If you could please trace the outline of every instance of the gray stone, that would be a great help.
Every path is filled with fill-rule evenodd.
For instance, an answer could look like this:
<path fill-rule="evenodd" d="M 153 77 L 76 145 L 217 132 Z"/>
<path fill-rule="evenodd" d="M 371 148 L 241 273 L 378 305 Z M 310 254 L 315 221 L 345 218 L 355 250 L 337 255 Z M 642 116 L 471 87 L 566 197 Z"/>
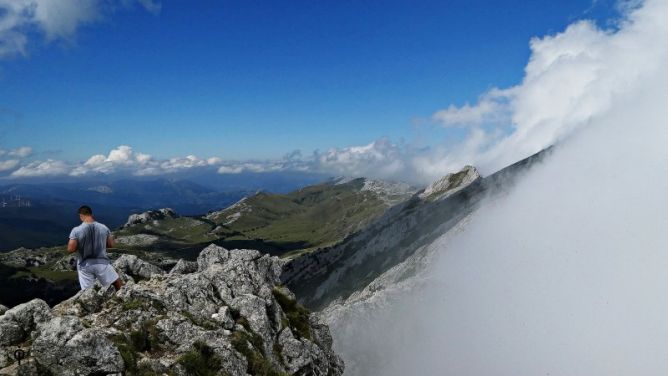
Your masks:
<path fill-rule="evenodd" d="M 129 216 L 127 222 L 121 227 L 124 228 L 129 227 L 133 225 L 138 224 L 150 222 L 156 220 L 160 220 L 170 218 L 179 218 L 179 216 L 173 209 L 169 208 L 162 208 L 164 209 L 152 210 L 137 214 L 133 214 Z"/>
<path fill-rule="evenodd" d="M 221 324 L 224 328 L 228 330 L 234 328 L 235 322 L 231 314 L 231 309 L 227 306 L 222 306 L 218 311 L 218 312 L 212 315 L 212 319 L 217 322 Z"/>
<path fill-rule="evenodd" d="M 112 297 L 115 291 L 115 287 L 109 286 L 106 288 L 91 288 L 79 291 L 76 295 L 71 298 L 60 303 L 53 308 L 53 313 L 61 315 L 74 315 L 80 317 L 88 314 L 95 313 L 102 309 L 103 303 Z"/>
<path fill-rule="evenodd" d="M 8 320 L 0 319 L 0 346 L 5 346 L 17 344 L 23 341 L 26 337 L 26 333 L 17 322 L 12 321 Z"/>
<path fill-rule="evenodd" d="M 262 337 L 265 343 L 271 343 L 273 334 L 270 320 L 267 314 L 266 301 L 263 299 L 254 295 L 249 294 L 245 294 L 235 298 L 230 302 L 230 306 L 238 311 L 248 322 L 251 329 L 256 333 Z"/>
<path fill-rule="evenodd" d="M 48 322 L 40 325 L 40 334 L 32 345 L 32 355 L 38 363 L 53 374 L 66 376 L 98 374 L 121 373 L 124 369 L 124 363 L 119 351 L 107 337 L 105 333 L 99 329 L 85 328 L 77 317 L 70 316 L 58 316 Z"/>
<path fill-rule="evenodd" d="M 181 259 L 176 263 L 176 265 L 170 270 L 170 274 L 186 274 L 196 272 L 198 269 L 198 265 L 196 262 L 188 261 Z"/>
<path fill-rule="evenodd" d="M 203 271 L 212 265 L 218 263 L 223 263 L 227 261 L 229 257 L 230 253 L 227 249 L 222 247 L 212 244 L 202 250 L 197 258 L 198 270 Z"/>
<path fill-rule="evenodd" d="M 0 369 L 1 369 L 8 366 L 11 362 L 10 357 L 10 353 L 7 348 L 1 347 L 0 348 Z"/>
<path fill-rule="evenodd" d="M 166 273 L 163 270 L 156 266 L 138 258 L 138 256 L 125 254 L 118 258 L 113 264 L 113 266 L 117 271 L 122 272 L 135 278 L 145 279 L 149 279 L 154 275 L 161 275 Z"/>
<path fill-rule="evenodd" d="M 40 299 L 34 299 L 28 302 L 18 305 L 6 311 L 2 318 L 5 320 L 9 320 L 18 323 L 22 330 L 26 332 L 29 332 L 35 329 L 37 324 L 47 321 L 52 318 L 51 310 L 47 303 Z"/>

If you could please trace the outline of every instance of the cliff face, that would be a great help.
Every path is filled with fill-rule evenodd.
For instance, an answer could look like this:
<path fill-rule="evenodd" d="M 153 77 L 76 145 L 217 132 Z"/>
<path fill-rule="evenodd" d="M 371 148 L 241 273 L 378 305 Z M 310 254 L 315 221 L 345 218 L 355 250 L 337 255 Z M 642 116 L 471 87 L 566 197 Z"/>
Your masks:
<path fill-rule="evenodd" d="M 310 253 L 289 261 L 285 266 L 281 278 L 297 295 L 304 304 L 313 309 L 322 309 L 332 302 L 343 299 L 362 289 L 382 273 L 408 258 L 419 249 L 453 226 L 473 210 L 482 179 L 475 168 L 468 166 L 459 172 L 448 175 L 416 194 L 408 200 L 391 208 L 381 217 L 364 230 L 348 238 L 339 244 Z"/>
<path fill-rule="evenodd" d="M 113 288 L 85 290 L 50 309 L 46 303 L 37 299 L 10 309 L 0 316 L 0 367 L 4 367 L 0 374 L 55 375 L 125 374 L 216 375 L 271 375 L 296 374 L 341 375 L 344 364 L 331 348 L 332 341 L 328 327 L 296 302 L 293 294 L 278 283 L 283 261 L 252 250 L 228 250 L 212 244 L 201 252 L 196 262 L 179 262 L 169 273 L 133 256 L 122 256 L 114 264 L 128 283 L 117 293 Z M 18 347 L 31 354 L 19 365 L 12 360 L 12 355 Z"/>

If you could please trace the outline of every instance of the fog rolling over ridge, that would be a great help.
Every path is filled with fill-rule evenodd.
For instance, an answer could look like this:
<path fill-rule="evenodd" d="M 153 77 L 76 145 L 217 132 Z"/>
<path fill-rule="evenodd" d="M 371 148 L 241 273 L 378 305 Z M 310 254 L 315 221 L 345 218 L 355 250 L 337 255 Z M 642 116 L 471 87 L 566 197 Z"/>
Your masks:
<path fill-rule="evenodd" d="M 632 65 L 599 67 L 609 74 L 631 74 L 634 80 L 621 80 L 603 75 L 588 84 L 591 90 L 600 89 L 599 81 L 622 83 L 608 88 L 609 105 L 594 108 L 584 124 L 563 123 L 564 129 L 573 129 L 548 158 L 531 169 L 509 193 L 483 204 L 459 233 L 450 234 L 433 244 L 437 255 L 424 274 L 392 292 L 379 292 L 375 300 L 351 307 L 344 317 L 331 317 L 336 349 L 343 356 L 349 375 L 657 375 L 668 373 L 668 197 L 668 46 L 667 29 L 668 1 L 644 3 L 617 32 L 606 32 L 591 48 L 597 59 L 612 64 L 634 61 Z M 562 59 L 583 59 L 583 65 L 573 64 L 570 79 L 575 80 L 587 75 L 576 69 L 590 70 L 587 57 L 564 54 Z M 587 38 L 562 33 L 561 38 Z M 636 54 L 626 60 L 624 54 Z"/>

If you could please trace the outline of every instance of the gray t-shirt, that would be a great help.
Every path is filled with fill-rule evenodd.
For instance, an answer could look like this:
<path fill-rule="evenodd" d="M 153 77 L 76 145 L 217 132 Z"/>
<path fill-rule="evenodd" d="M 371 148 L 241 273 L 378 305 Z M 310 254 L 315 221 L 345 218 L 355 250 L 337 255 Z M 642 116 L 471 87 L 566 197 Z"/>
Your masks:
<path fill-rule="evenodd" d="M 96 222 L 88 223 L 84 222 L 80 225 L 73 228 L 69 236 L 70 239 L 76 239 L 78 243 L 78 265 L 82 266 L 96 264 L 110 264 L 110 260 L 106 253 L 106 242 L 108 237 L 111 233 L 108 227 L 103 224 Z"/>

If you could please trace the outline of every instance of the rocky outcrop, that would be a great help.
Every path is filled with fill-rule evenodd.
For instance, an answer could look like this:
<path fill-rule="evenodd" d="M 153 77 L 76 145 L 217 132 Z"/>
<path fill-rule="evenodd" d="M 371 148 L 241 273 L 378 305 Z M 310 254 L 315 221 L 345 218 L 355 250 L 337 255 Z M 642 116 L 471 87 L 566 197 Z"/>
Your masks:
<path fill-rule="evenodd" d="M 481 179 L 481 176 L 475 167 L 471 166 L 465 166 L 463 169 L 456 173 L 450 173 L 435 182 L 431 184 L 417 195 L 422 199 L 434 200 L 446 198 L 465 188 L 474 182 Z"/>
<path fill-rule="evenodd" d="M 174 267 L 170 270 L 170 274 L 186 274 L 196 272 L 198 268 L 198 264 L 195 262 L 188 261 L 181 259 L 174 265 Z"/>
<path fill-rule="evenodd" d="M 169 208 L 163 208 L 161 209 L 148 211 L 141 213 L 137 214 L 133 214 L 129 216 L 127 222 L 120 228 L 125 228 L 133 225 L 138 224 L 150 222 L 154 220 L 160 220 L 170 218 L 178 218 L 179 216 L 173 209 Z"/>
<path fill-rule="evenodd" d="M 123 254 L 113 264 L 114 269 L 122 276 L 125 275 L 127 280 L 127 276 L 131 277 L 135 281 L 149 279 L 154 275 L 160 275 L 166 273 L 157 266 L 143 260 L 134 255 Z"/>
<path fill-rule="evenodd" d="M 54 252 L 47 252 L 40 249 L 30 249 L 22 247 L 5 253 L 0 253 L 0 263 L 14 267 L 34 267 L 46 265 L 54 262 L 58 259 L 62 257 L 62 253 Z"/>
<path fill-rule="evenodd" d="M 344 364 L 332 350 L 332 340 L 327 326 L 297 303 L 293 294 L 280 284 L 279 277 L 284 262 L 254 250 L 229 250 L 211 244 L 201 252 L 196 263 L 179 262 L 169 274 L 133 256 L 123 255 L 114 263 L 123 274 L 143 276 L 135 280 L 128 278 L 126 285 L 117 292 L 112 288 L 94 288 L 82 291 L 51 309 L 40 299 L 10 309 L 0 317 L 0 366 L 5 367 L 0 374 L 36 374 L 72 375 L 115 374 L 159 374 L 182 375 L 209 374 L 232 375 L 278 375 L 282 374 L 317 375 L 341 375 Z M 31 355 L 19 367 L 10 357 L 19 346 Z"/>
<path fill-rule="evenodd" d="M 333 301 L 346 298 L 363 288 L 372 280 L 384 272 L 408 258 L 422 246 L 430 243 L 433 239 L 449 229 L 472 211 L 477 200 L 482 179 L 475 168 L 468 166 L 458 172 L 447 175 L 424 190 L 415 194 L 408 200 L 387 210 L 382 216 L 363 230 L 347 238 L 341 243 L 305 254 L 291 260 L 285 265 L 282 275 L 282 281 L 296 293 L 307 307 L 320 310 Z"/>

